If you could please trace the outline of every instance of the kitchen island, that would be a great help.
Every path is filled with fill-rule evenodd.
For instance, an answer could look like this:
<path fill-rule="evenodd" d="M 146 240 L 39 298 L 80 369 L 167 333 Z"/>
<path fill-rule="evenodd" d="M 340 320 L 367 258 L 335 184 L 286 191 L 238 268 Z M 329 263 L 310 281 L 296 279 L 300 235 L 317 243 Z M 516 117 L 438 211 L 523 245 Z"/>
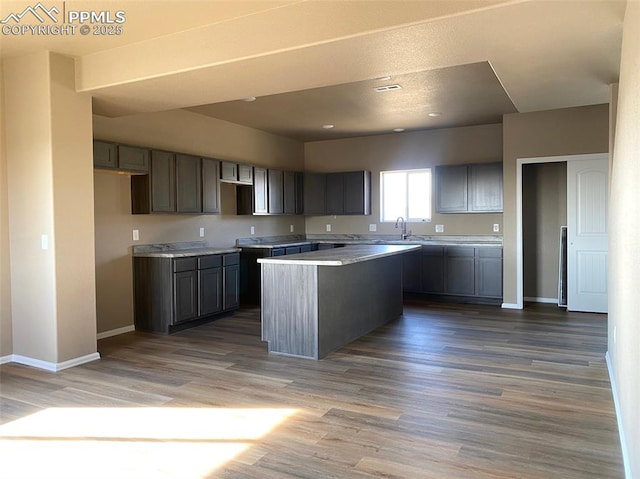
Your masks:
<path fill-rule="evenodd" d="M 386 323 L 399 317 L 403 311 L 402 274 L 402 254 L 419 249 L 420 245 L 355 245 L 337 249 L 322 250 L 286 256 L 257 259 L 261 266 L 262 290 L 261 296 L 262 339 L 268 342 L 268 352 L 316 359 L 321 359 L 331 352 Z"/>

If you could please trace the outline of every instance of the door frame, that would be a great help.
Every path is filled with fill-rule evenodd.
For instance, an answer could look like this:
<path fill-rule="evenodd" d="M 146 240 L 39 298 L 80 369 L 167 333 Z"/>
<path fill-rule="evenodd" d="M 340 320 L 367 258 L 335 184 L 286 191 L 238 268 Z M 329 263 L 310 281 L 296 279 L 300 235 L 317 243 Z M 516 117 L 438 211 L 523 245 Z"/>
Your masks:
<path fill-rule="evenodd" d="M 522 210 L 523 204 L 523 186 L 522 182 L 523 178 L 523 164 L 564 162 L 586 160 L 609 160 L 609 152 L 604 153 L 584 154 L 524 158 L 518 158 L 516 161 L 516 270 L 516 304 L 503 304 L 504 308 L 523 309 L 524 305 L 524 296 L 523 292 L 524 288 L 523 267 L 524 260 L 523 255 L 523 214 Z"/>

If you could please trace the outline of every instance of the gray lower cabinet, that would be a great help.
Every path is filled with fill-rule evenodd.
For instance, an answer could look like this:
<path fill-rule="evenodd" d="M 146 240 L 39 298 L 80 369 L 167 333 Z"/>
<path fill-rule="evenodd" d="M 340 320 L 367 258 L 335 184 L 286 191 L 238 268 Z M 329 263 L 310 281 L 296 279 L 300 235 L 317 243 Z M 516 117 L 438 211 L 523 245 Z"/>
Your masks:
<path fill-rule="evenodd" d="M 418 293 L 445 300 L 457 301 L 463 299 L 469 302 L 498 302 L 502 297 L 502 248 L 490 246 L 438 246 L 424 245 L 420 253 L 421 259 L 413 253 L 403 255 L 403 292 L 408 293 Z"/>
<path fill-rule="evenodd" d="M 141 330 L 169 333 L 177 326 L 194 320 L 207 318 L 223 312 L 239 308 L 239 253 L 230 254 L 197 256 L 181 258 L 134 257 L 134 320 L 136 329 Z"/>

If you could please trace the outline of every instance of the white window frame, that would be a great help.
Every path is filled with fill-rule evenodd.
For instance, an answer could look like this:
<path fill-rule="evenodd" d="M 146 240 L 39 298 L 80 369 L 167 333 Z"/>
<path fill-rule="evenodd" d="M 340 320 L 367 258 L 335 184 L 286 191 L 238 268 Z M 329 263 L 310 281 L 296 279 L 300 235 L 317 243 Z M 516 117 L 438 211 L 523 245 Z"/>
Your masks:
<path fill-rule="evenodd" d="M 398 174 L 399 173 L 405 173 L 405 184 L 406 206 L 404 214 L 398 215 L 403 217 L 406 222 L 421 222 L 426 223 L 431 222 L 433 213 L 433 175 L 432 168 L 424 168 L 420 169 L 394 170 L 380 171 L 380 223 L 396 223 L 397 217 L 384 219 L 384 202 L 385 198 L 384 179 L 384 175 L 388 173 Z M 409 217 L 409 176 L 413 173 L 428 173 L 429 177 L 429 192 L 428 196 L 429 208 L 429 218 L 421 218 Z"/>

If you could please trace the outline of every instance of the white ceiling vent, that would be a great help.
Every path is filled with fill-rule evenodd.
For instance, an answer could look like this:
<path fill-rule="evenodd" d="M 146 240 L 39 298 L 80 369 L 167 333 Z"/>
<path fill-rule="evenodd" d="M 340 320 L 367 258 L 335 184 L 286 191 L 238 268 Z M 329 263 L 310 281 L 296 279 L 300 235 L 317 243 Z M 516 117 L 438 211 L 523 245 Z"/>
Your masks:
<path fill-rule="evenodd" d="M 393 85 L 388 85 L 376 87 L 373 89 L 378 92 L 384 92 L 398 90 L 402 89 L 401 85 L 397 84 L 391 84 Z"/>

